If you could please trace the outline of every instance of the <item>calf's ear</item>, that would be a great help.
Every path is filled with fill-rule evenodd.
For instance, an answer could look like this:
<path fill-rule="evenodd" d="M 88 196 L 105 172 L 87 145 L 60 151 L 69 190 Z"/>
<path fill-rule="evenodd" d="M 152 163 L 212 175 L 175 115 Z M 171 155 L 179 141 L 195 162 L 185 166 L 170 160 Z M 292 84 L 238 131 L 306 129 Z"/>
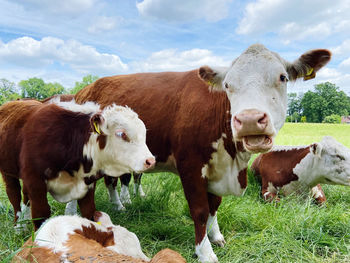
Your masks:
<path fill-rule="evenodd" d="M 199 72 L 198 73 L 200 78 L 205 82 L 214 90 L 222 91 L 223 90 L 222 83 L 225 77 L 228 70 L 228 68 L 220 67 L 222 68 L 212 68 L 208 66 L 203 66 L 199 68 Z"/>
<path fill-rule="evenodd" d="M 295 80 L 298 78 L 302 78 L 305 80 L 303 81 L 315 78 L 317 71 L 323 67 L 330 61 L 331 57 L 331 52 L 326 49 L 315 49 L 317 50 L 312 50 L 301 55 L 297 60 L 292 63 L 287 65 L 287 70 L 290 80 Z"/>
<path fill-rule="evenodd" d="M 310 150 L 314 155 L 320 158 L 321 157 L 322 149 L 323 149 L 322 145 L 318 143 L 313 143 L 310 149 Z"/>
<path fill-rule="evenodd" d="M 90 119 L 90 123 L 93 131 L 94 132 L 101 135 L 103 134 L 101 127 L 105 120 L 101 113 L 97 113 L 93 115 L 92 115 Z"/>

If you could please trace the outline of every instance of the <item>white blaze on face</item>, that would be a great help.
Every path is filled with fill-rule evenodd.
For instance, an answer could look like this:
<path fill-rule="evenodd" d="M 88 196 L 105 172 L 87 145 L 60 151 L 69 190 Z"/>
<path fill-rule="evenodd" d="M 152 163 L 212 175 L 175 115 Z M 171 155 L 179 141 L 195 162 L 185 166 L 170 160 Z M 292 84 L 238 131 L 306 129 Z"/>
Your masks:
<path fill-rule="evenodd" d="M 279 130 L 283 125 L 286 117 L 287 101 L 287 83 L 289 79 L 294 81 L 298 78 L 310 79 L 315 77 L 315 72 L 325 65 L 330 59 L 331 53 L 327 50 L 313 50 L 304 54 L 292 64 L 284 60 L 277 54 L 266 49 L 263 45 L 256 44 L 251 46 L 234 61 L 230 67 L 226 68 L 217 69 L 204 66 L 199 69 L 199 76 L 213 88 L 220 91 L 224 90 L 230 102 L 232 119 L 231 124 L 232 132 L 234 141 L 243 141 L 244 148 L 251 153 L 265 152 L 271 149 L 273 145 L 273 140 Z"/>
<path fill-rule="evenodd" d="M 105 148 L 100 150 L 101 157 L 99 158 L 104 164 L 103 170 L 108 174 L 115 176 L 134 171 L 141 172 L 154 164 L 155 158 L 149 150 L 146 144 L 146 128 L 144 124 L 130 108 L 113 105 L 103 109 L 102 115 L 103 119 L 99 126 L 101 133 L 107 136 Z M 117 170 L 119 174 L 115 174 Z"/>

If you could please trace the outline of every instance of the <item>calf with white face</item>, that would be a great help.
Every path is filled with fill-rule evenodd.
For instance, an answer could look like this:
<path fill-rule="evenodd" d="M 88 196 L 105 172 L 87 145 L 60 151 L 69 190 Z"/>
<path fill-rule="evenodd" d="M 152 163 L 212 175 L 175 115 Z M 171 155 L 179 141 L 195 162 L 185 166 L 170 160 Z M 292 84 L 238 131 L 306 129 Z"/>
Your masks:
<path fill-rule="evenodd" d="M 140 172 L 152 167 L 155 163 L 155 159 L 146 145 L 146 132 L 145 125 L 131 109 L 124 107 L 112 105 L 101 110 L 99 105 L 91 102 L 79 105 L 74 102 L 60 102 L 49 104 L 44 104 L 34 101 L 18 101 L 7 103 L 0 108 L 1 132 L 0 146 L 3 153 L 0 159 L 0 170 L 2 174 L 10 201 L 14 208 L 16 217 L 20 217 L 21 187 L 19 183 L 19 177 L 23 182 L 24 204 L 30 202 L 32 218 L 41 218 L 34 221 L 35 229 L 39 228 L 44 219 L 50 217 L 50 207 L 47 200 L 47 191 L 59 202 L 67 202 L 78 199 L 81 212 L 84 217 L 91 218 L 95 212 L 94 193 L 94 182 L 106 173 L 115 176 L 134 171 Z"/>
<path fill-rule="evenodd" d="M 256 175 L 261 176 L 262 182 L 262 193 L 265 200 L 273 200 L 277 195 L 280 190 L 285 196 L 293 193 L 304 194 L 311 190 L 313 196 L 319 204 L 325 203 L 326 199 L 321 187 L 319 184 L 330 184 L 350 186 L 350 150 L 329 136 L 325 136 L 321 142 L 312 144 L 308 146 L 275 146 L 271 152 L 260 155 L 253 163 L 252 168 Z"/>

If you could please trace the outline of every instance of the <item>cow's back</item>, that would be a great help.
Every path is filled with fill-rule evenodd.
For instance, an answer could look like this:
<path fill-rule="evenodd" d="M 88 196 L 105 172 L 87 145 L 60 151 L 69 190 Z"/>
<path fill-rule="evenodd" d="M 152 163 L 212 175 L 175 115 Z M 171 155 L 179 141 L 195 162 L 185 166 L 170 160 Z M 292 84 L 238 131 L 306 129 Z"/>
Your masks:
<path fill-rule="evenodd" d="M 167 157 L 173 153 L 180 152 L 179 147 L 181 149 L 200 146 L 202 149 L 206 147 L 211 148 L 211 143 L 217 140 L 221 135 L 223 131 L 226 117 L 223 113 L 229 111 L 229 103 L 224 92 L 210 92 L 207 84 L 198 76 L 198 69 L 186 72 L 140 73 L 136 74 L 115 76 L 102 78 L 91 84 L 76 94 L 75 98 L 78 103 L 82 103 L 88 101 L 94 101 L 98 103 L 103 107 L 115 103 L 124 106 L 128 106 L 134 110 L 145 123 L 147 130 L 147 144 L 149 145 L 151 152 L 157 155 L 159 161 L 166 161 Z M 206 158 L 209 159 L 209 151 Z"/>
<path fill-rule="evenodd" d="M 18 159 L 21 145 L 22 132 L 21 130 L 24 125 L 29 117 L 41 104 L 40 102 L 33 100 L 28 100 L 24 101 L 15 101 L 9 102 L 0 107 L 0 170 L 11 175 L 16 176 L 19 174 Z"/>

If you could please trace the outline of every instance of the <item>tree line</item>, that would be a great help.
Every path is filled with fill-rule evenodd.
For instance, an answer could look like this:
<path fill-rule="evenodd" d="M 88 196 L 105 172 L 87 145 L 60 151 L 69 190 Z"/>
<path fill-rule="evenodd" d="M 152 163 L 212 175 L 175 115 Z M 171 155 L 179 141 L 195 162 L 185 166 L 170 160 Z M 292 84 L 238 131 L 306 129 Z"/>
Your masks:
<path fill-rule="evenodd" d="M 328 123 L 341 123 L 341 116 L 348 116 L 350 113 L 350 98 L 334 84 L 328 82 L 314 85 L 314 90 L 303 93 L 289 93 L 288 96 L 287 122 L 315 122 L 319 123 L 323 122 Z M 71 89 L 67 89 L 57 82 L 53 83 L 45 83 L 41 78 L 31 78 L 19 82 L 18 85 L 5 79 L 0 79 L 0 106 L 7 101 L 23 98 L 33 98 L 38 100 L 42 100 L 57 94 L 74 94 L 86 86 L 98 79 L 98 76 L 88 75 L 83 77 L 82 81 L 75 82 L 75 86 Z"/>
<path fill-rule="evenodd" d="M 88 75 L 83 77 L 82 81 L 75 82 L 75 86 L 71 89 L 67 89 L 60 84 L 56 82 L 52 83 L 46 83 L 40 78 L 29 78 L 28 80 L 24 80 L 20 81 L 17 85 L 15 83 L 8 80 L 4 78 L 0 80 L 0 105 L 8 101 L 13 100 L 24 98 L 31 98 L 39 100 L 42 100 L 57 94 L 74 94 L 86 86 L 92 83 L 99 78 L 96 76 L 92 75 Z"/>
<path fill-rule="evenodd" d="M 288 100 L 287 121 L 293 122 L 336 123 L 341 123 L 341 116 L 348 116 L 350 112 L 350 98 L 334 84 L 329 82 L 314 85 L 314 90 L 299 94 L 295 93 L 288 93 Z"/>

